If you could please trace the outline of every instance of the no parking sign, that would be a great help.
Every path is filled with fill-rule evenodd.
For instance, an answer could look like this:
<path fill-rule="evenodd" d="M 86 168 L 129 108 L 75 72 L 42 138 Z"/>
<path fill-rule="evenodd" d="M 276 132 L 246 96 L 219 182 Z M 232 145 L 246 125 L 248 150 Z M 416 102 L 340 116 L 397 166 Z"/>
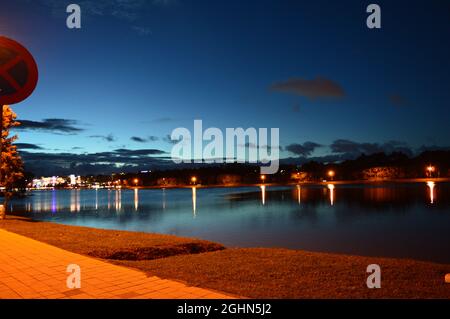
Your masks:
<path fill-rule="evenodd" d="M 38 78 L 38 71 L 36 63 L 29 51 L 16 41 L 4 37 L 0 37 L 0 106 L 18 103 L 26 99 L 34 90 L 37 84 Z"/>
<path fill-rule="evenodd" d="M 27 49 L 17 42 L 5 37 L 0 37 L 0 136 L 2 136 L 3 126 L 3 106 L 9 104 L 16 104 L 26 99 L 34 90 L 37 84 L 38 78 L 38 71 L 36 63 L 34 59 Z M 0 164 L 1 162 L 1 154 L 3 147 L 3 140 L 0 143 Z M 3 206 L 0 206 L 0 219 L 3 213 L 1 211 Z M 0 170 L 0 176 L 2 173 Z"/>

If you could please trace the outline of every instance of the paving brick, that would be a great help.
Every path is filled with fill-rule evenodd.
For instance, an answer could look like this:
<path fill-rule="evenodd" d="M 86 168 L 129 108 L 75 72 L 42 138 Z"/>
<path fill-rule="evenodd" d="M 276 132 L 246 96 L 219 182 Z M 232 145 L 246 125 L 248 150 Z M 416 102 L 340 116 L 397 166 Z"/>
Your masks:
<path fill-rule="evenodd" d="M 151 299 L 171 299 L 176 298 L 185 299 L 208 298 L 227 299 L 231 297 L 219 292 L 194 287 L 190 287 L 178 282 L 147 275 L 139 271 L 115 265 L 93 258 L 83 256 L 0 229 L 0 263 L 3 267 L 0 271 L 0 299 L 40 299 L 44 298 L 53 299 Z M 68 289 L 66 282 L 69 275 L 66 271 L 68 264 L 78 264 L 81 269 L 81 289 Z"/>

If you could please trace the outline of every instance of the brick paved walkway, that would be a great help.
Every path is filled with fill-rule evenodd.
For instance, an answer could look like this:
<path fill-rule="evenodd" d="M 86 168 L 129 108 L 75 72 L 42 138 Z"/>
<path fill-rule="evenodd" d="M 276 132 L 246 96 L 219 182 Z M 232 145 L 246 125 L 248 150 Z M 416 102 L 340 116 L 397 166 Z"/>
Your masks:
<path fill-rule="evenodd" d="M 142 272 L 124 267 L 118 266 L 96 259 L 69 252 L 53 246 L 30 239 L 26 237 L 9 232 L 0 229 L 0 299 L 37 298 L 42 299 L 47 298 L 88 299 L 96 298 L 109 299 L 193 299 L 201 298 L 214 299 L 231 298 L 221 293 L 194 287 L 189 287 L 181 283 L 161 279 L 157 277 L 148 277 Z M 81 289 L 68 289 L 66 282 L 69 275 L 66 271 L 69 264 L 78 264 L 81 268 Z"/>

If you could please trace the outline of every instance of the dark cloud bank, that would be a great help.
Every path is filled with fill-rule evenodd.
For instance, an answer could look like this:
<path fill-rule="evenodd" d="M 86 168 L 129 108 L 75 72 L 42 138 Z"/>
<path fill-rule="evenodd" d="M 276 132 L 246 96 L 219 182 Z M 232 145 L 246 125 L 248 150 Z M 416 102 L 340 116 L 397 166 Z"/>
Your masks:
<path fill-rule="evenodd" d="M 279 162 L 286 164 L 295 164 L 300 165 L 311 161 L 315 161 L 325 163 L 332 163 L 341 162 L 347 160 L 352 160 L 357 158 L 362 155 L 370 155 L 380 153 L 390 154 L 395 153 L 402 153 L 409 157 L 412 157 L 426 151 L 449 150 L 449 147 L 431 146 L 423 146 L 417 149 L 413 149 L 403 142 L 395 141 L 391 141 L 383 143 L 362 143 L 344 139 L 338 139 L 328 146 L 329 150 L 329 154 L 322 156 L 311 156 L 317 148 L 321 148 L 325 146 L 312 142 L 306 142 L 302 144 L 291 144 L 286 146 L 285 150 L 291 153 L 291 157 L 282 160 Z"/>
<path fill-rule="evenodd" d="M 54 133 L 73 134 L 79 133 L 85 130 L 79 127 L 79 122 L 75 120 L 67 119 L 51 118 L 53 119 L 45 119 L 41 121 L 23 120 L 18 120 L 20 126 L 15 127 L 14 130 L 21 131 L 38 131 Z"/>
<path fill-rule="evenodd" d="M 38 145 L 22 143 L 17 144 L 21 150 L 20 154 L 24 160 L 27 171 L 32 172 L 36 175 L 43 176 L 77 174 L 84 175 L 107 174 L 122 172 L 135 172 L 144 170 L 184 168 L 190 165 L 177 165 L 173 163 L 168 153 L 158 149 L 141 149 L 133 150 L 121 148 L 106 152 L 77 154 L 69 153 L 52 153 L 42 152 Z M 423 151 L 436 150 L 446 150 L 450 148 L 435 147 L 423 147 L 413 151 L 404 143 L 394 141 L 383 143 L 360 143 L 348 140 L 340 139 L 327 146 L 312 142 L 306 142 L 302 144 L 295 144 L 287 145 L 284 149 L 294 156 L 280 160 L 280 164 L 293 164 L 300 165 L 312 161 L 327 163 L 334 163 L 357 158 L 362 154 L 369 155 L 379 153 L 391 154 L 396 152 L 400 152 L 410 157 Z M 329 147 L 330 154 L 318 157 L 312 156 L 315 150 L 324 148 Z"/>
<path fill-rule="evenodd" d="M 341 85 L 334 81 L 322 77 L 318 77 L 311 80 L 299 78 L 293 78 L 286 81 L 276 83 L 271 86 L 270 90 L 286 93 L 294 94 L 300 96 L 306 97 L 310 99 L 325 98 L 341 98 L 346 95 L 344 90 Z"/>
<path fill-rule="evenodd" d="M 163 168 L 172 163 L 167 156 L 165 152 L 157 149 L 141 149 L 137 150 L 117 149 L 109 152 L 87 153 L 83 154 L 65 153 L 54 153 L 21 151 L 20 153 L 25 163 L 26 170 L 38 175 L 60 175 L 79 174 L 83 175 L 96 174 L 108 174 L 118 172 L 135 172 L 141 170 L 152 168 Z"/>

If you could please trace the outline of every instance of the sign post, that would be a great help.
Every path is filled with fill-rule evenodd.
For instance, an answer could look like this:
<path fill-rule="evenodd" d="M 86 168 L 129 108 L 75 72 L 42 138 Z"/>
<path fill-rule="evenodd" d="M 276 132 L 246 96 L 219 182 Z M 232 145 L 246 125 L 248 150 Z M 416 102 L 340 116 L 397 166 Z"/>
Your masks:
<path fill-rule="evenodd" d="M 0 36 L 0 124 L 0 187 L 2 179 L 2 164 L 3 140 L 3 118 L 4 106 L 18 103 L 29 97 L 36 87 L 38 80 L 38 71 L 36 63 L 33 57 L 26 48 L 17 42 L 8 38 Z M 0 218 L 2 214 L 1 210 L 5 208 L 0 206 Z"/>

